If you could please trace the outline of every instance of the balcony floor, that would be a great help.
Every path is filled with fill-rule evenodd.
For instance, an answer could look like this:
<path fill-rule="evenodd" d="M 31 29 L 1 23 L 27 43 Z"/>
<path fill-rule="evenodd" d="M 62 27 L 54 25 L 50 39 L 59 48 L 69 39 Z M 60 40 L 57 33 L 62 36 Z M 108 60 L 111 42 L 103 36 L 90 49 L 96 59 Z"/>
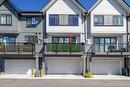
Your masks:
<path fill-rule="evenodd" d="M 68 52 L 45 52 L 45 55 L 47 56 L 51 55 L 50 56 L 60 55 L 58 56 L 82 56 L 83 54 L 83 52 L 70 52 L 72 53 Z"/>
<path fill-rule="evenodd" d="M 123 57 L 130 56 L 130 52 L 121 52 L 123 53 L 119 52 L 106 52 L 100 53 L 102 52 L 97 52 L 96 51 L 95 56 L 117 56 L 121 57 L 122 56 Z"/>

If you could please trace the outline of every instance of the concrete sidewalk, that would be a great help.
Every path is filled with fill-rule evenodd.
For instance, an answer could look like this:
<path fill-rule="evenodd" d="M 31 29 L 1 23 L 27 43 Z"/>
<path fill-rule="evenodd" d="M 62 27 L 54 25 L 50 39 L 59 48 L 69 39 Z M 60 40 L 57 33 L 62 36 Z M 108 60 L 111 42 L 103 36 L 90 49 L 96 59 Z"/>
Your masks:
<path fill-rule="evenodd" d="M 19 75 L 13 74 L 15 75 L 0 75 L 0 79 L 73 79 L 71 80 L 76 79 L 91 80 L 130 80 L 130 77 L 117 75 L 94 75 L 93 78 L 84 78 L 83 76 L 79 75 L 47 75 L 44 77 L 32 77 L 29 75 Z"/>

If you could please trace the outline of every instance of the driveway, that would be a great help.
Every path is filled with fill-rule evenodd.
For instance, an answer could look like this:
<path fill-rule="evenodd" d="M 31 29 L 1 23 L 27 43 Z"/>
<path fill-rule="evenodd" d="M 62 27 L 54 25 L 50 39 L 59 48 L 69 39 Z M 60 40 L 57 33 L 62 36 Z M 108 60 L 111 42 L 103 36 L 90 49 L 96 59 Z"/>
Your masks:
<path fill-rule="evenodd" d="M 28 75 L 23 75 L 11 74 L 13 75 L 3 74 L 5 75 L 0 75 L 0 79 L 64 79 L 62 80 L 66 79 L 70 80 L 68 79 L 72 80 L 71 79 L 73 80 L 74 79 L 77 80 L 75 79 L 79 80 L 78 79 L 82 80 L 86 80 L 87 79 L 80 75 L 47 75 L 44 77 L 37 77 L 39 78 L 32 77 Z M 130 80 L 130 77 L 117 75 L 94 75 L 93 78 L 88 78 L 88 80 Z"/>
<path fill-rule="evenodd" d="M 74 80 L 66 79 L 67 80 L 63 79 L 65 80 L 61 79 L 63 80 L 59 79 L 61 80 L 57 79 L 56 80 L 48 79 L 42 79 L 38 80 L 32 79 L 0 79 L 0 87 L 130 87 L 130 80 L 90 80 L 82 79 L 82 80 L 80 79 L 76 80 L 72 79 Z"/>

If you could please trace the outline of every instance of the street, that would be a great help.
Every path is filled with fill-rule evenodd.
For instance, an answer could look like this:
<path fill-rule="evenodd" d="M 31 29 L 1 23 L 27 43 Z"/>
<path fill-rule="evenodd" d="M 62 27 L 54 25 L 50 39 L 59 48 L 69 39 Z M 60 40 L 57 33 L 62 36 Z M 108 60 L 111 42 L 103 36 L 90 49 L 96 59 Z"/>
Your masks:
<path fill-rule="evenodd" d="M 18 79 L 0 79 L 0 87 L 130 87 L 130 81 L 128 80 L 51 80 L 47 79 L 49 80 L 45 79 L 38 80 L 32 79 L 27 79 L 29 80 L 25 79 L 20 79 L 22 80 Z"/>

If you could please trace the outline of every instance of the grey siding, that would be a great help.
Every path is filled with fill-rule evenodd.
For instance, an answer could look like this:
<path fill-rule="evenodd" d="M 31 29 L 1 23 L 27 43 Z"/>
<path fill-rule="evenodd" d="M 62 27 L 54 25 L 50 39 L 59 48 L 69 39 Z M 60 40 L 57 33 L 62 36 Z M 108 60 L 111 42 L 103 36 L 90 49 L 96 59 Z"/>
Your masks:
<path fill-rule="evenodd" d="M 28 35 L 34 35 L 39 37 L 37 38 L 43 40 L 43 30 L 44 26 L 43 28 L 44 24 L 43 21 L 44 21 L 42 16 L 37 16 L 38 21 L 38 25 L 34 28 L 27 28 L 26 25 L 26 16 L 23 16 L 19 15 L 18 11 L 11 5 L 10 4 L 8 1 L 6 1 L 1 5 L 0 10 L 0 14 L 11 14 L 12 16 L 12 26 L 0 26 L 0 33 L 4 34 L 5 32 L 6 34 L 10 33 L 12 34 L 17 33 L 17 37 L 16 41 L 19 42 L 25 42 L 25 36 Z M 43 42 L 37 41 L 40 43 L 41 43 Z"/>
<path fill-rule="evenodd" d="M 1 33 L 6 33 L 7 32 L 11 33 L 12 32 L 13 33 L 18 31 L 18 27 L 19 23 L 18 18 L 18 12 L 6 1 L 1 5 L 0 10 L 0 14 L 12 14 L 12 26 L 0 26 L 0 29 Z"/>

